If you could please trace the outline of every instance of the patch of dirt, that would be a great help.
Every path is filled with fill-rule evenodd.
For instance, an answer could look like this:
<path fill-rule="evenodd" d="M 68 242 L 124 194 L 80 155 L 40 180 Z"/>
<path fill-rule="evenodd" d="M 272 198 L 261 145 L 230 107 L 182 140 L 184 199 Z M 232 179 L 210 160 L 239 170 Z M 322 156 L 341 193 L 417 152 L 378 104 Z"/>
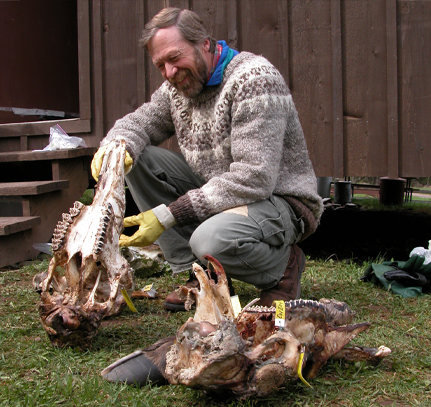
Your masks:
<path fill-rule="evenodd" d="M 322 216 L 320 224 L 316 232 L 300 244 L 305 254 L 315 258 L 327 258 L 331 257 L 338 260 L 349 259 L 356 261 L 365 261 L 383 256 L 387 260 L 406 261 L 412 249 L 416 247 L 428 247 L 428 242 L 431 238 L 431 215 L 421 212 L 406 209 L 392 210 L 365 210 L 359 208 L 340 208 L 336 210 L 325 210 Z"/>

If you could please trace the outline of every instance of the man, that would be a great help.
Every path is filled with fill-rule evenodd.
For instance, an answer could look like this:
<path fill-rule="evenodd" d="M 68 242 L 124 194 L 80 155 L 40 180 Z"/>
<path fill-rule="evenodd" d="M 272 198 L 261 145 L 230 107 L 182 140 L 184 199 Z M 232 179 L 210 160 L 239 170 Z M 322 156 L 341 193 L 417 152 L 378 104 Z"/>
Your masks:
<path fill-rule="evenodd" d="M 92 162 L 93 175 L 97 179 L 106 144 L 114 139 L 125 139 L 128 153 L 125 166 L 133 170 L 125 177 L 131 193 L 142 214 L 124 219 L 124 227 L 139 225 L 139 230 L 132 236 L 121 235 L 120 246 L 146 246 L 157 240 L 174 273 L 190 270 L 193 262 L 202 260 L 203 255 L 210 254 L 222 264 L 228 276 L 255 285 L 260 291 L 260 304 L 270 306 L 275 299 L 290 300 L 300 296 L 300 278 L 305 266 L 305 256 L 296 244 L 315 231 L 323 208 L 299 119 L 289 90 L 279 71 L 263 57 L 230 49 L 224 41 L 216 42 L 207 32 L 200 17 L 191 11 L 168 7 L 158 13 L 145 27 L 140 43 L 149 53 L 153 62 L 166 80 L 154 93 L 150 102 L 145 103 L 134 112 L 117 121 L 102 143 Z M 174 291 L 166 297 L 164 308 L 171 310 L 184 310 L 184 304 Z M 182 154 L 155 147 L 175 134 Z M 198 285 L 196 278 L 192 275 L 185 285 Z"/>
<path fill-rule="evenodd" d="M 120 236 L 120 245 L 146 246 L 157 240 L 174 273 L 190 270 L 193 262 L 203 261 L 202 256 L 209 253 L 222 264 L 228 276 L 254 285 L 261 290 L 259 303 L 270 307 L 275 299 L 288 300 L 299 297 L 301 275 L 305 266 L 305 256 L 296 244 L 315 231 L 323 208 L 302 130 L 290 92 L 281 75 L 265 58 L 246 52 L 239 53 L 229 48 L 224 41 L 216 42 L 207 32 L 199 16 L 188 10 L 168 8 L 158 13 L 145 27 L 140 43 L 149 53 L 153 62 L 166 80 L 154 93 L 150 102 L 144 104 L 134 112 L 117 121 L 102 143 L 92 162 L 92 174 L 97 180 L 106 144 L 114 139 L 125 139 L 127 147 L 126 171 L 131 170 L 125 178 L 141 214 L 124 219 L 124 227 L 138 225 L 139 229 L 133 236 Z M 164 355 L 174 339 L 168 338 L 143 351 L 138 351 L 114 363 L 101 374 L 108 380 L 144 384 L 149 380 L 164 383 Z M 166 297 L 164 308 L 171 310 L 184 310 L 184 304 L 174 291 Z M 175 134 L 182 154 L 155 147 Z M 192 274 L 186 285 L 199 285 Z"/>

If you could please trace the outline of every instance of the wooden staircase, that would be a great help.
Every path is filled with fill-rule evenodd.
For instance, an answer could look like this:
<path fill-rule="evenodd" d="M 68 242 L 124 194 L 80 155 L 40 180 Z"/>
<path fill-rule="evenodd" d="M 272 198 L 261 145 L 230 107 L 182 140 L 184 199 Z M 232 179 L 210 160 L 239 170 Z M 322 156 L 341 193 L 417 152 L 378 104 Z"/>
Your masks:
<path fill-rule="evenodd" d="M 92 183 L 90 168 L 90 162 L 97 148 L 79 148 L 70 150 L 42 151 L 22 151 L 0 152 L 0 267 L 10 266 L 23 261 L 32 259 L 40 252 L 33 248 L 33 244 L 49 242 L 56 224 L 62 217 L 62 213 L 68 212 L 74 201 L 78 200 Z"/>

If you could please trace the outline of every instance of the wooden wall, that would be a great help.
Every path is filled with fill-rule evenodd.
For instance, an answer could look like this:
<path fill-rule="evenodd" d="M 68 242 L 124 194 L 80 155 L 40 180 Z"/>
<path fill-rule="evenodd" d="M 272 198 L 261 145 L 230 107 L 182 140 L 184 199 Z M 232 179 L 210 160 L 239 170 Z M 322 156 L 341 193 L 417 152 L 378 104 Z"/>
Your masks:
<path fill-rule="evenodd" d="M 91 56 L 91 132 L 82 135 L 90 146 L 96 146 L 117 119 L 137 108 L 142 103 L 149 100 L 152 93 L 162 82 L 162 78 L 143 51 L 137 44 L 143 25 L 163 7 L 174 6 L 192 9 L 201 15 L 215 38 L 225 40 L 234 48 L 264 55 L 281 71 L 292 92 L 304 130 L 311 157 L 317 176 L 359 176 L 420 177 L 431 176 L 431 139 L 429 135 L 431 116 L 431 1 L 425 0 L 153 0 L 88 0 Z M 77 0 L 81 7 L 87 0 Z M 175 142 L 167 146 L 175 149 Z"/>

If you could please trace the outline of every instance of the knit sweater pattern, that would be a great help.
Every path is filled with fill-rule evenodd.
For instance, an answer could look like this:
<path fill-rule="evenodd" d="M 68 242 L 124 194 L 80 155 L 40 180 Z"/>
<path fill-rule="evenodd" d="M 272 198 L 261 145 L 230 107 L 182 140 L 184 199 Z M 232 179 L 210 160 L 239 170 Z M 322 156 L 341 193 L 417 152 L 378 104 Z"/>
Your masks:
<path fill-rule="evenodd" d="M 244 205 L 268 198 L 272 194 L 294 198 L 310 209 L 317 221 L 323 212 L 322 200 L 317 193 L 317 182 L 292 96 L 281 74 L 267 59 L 247 52 L 240 52 L 226 67 L 221 85 L 207 87 L 195 98 L 182 97 L 167 80 L 153 95 L 150 102 L 144 104 L 135 111 L 118 120 L 100 145 L 104 145 L 113 139 L 124 139 L 129 153 L 135 162 L 146 145 L 158 145 L 175 134 L 181 151 L 193 171 L 205 179 L 206 183 L 200 189 L 194 189 L 170 204 L 169 207 L 179 226 L 204 220 L 227 209 Z"/>

